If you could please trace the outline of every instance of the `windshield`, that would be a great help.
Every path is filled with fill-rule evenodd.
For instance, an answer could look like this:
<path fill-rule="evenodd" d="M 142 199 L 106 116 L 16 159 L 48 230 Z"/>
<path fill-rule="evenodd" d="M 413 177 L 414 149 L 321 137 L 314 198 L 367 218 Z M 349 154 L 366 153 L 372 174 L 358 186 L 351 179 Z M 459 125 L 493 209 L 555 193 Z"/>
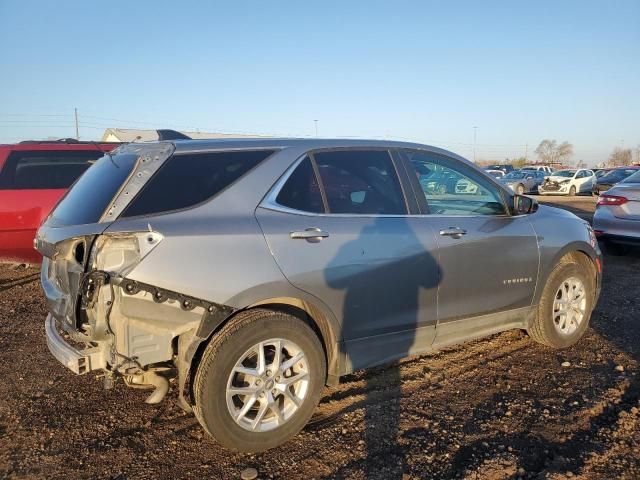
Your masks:
<path fill-rule="evenodd" d="M 554 172 L 553 175 L 556 176 L 570 178 L 574 176 L 576 172 L 576 170 L 561 170 Z"/>
<path fill-rule="evenodd" d="M 529 173 L 527 172 L 511 172 L 503 177 L 503 179 L 520 179 L 525 178 L 525 176 Z"/>
<path fill-rule="evenodd" d="M 621 182 L 623 183 L 640 183 L 640 170 L 636 170 L 636 172 Z"/>
<path fill-rule="evenodd" d="M 612 183 L 616 183 L 630 176 L 638 171 L 638 169 L 633 169 L 621 168 L 619 169 L 612 170 L 606 174 L 607 175 L 602 176 L 600 180 L 604 183 L 610 182 Z"/>

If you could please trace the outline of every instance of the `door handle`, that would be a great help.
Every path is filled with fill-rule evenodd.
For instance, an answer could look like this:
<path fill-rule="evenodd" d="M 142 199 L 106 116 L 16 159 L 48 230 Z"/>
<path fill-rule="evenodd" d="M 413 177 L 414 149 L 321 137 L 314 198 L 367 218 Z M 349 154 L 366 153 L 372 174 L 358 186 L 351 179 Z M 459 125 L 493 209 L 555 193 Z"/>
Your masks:
<path fill-rule="evenodd" d="M 329 233 L 320 229 L 321 228 L 314 227 L 308 228 L 303 231 L 296 231 L 290 232 L 290 239 L 303 239 L 309 241 L 307 242 L 316 243 L 320 241 L 324 238 L 329 237 Z"/>
<path fill-rule="evenodd" d="M 440 230 L 439 234 L 443 236 L 450 236 L 451 238 L 458 239 L 462 237 L 464 235 L 468 232 L 464 229 L 457 227 L 448 227 L 450 228 Z"/>

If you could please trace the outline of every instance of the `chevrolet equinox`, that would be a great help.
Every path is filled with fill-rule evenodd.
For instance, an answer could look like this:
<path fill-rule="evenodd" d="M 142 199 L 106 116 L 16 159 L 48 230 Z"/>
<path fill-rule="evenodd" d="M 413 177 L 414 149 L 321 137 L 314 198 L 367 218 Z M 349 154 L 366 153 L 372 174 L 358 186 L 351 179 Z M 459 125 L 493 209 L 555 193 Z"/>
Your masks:
<path fill-rule="evenodd" d="M 43 256 L 41 280 L 50 313 L 45 322 L 46 340 L 53 356 L 77 375 L 101 370 L 107 388 L 120 377 L 128 386 L 154 388 L 146 402 L 160 403 L 172 384 L 181 407 L 194 413 L 206 431 L 226 447 L 251 453 L 280 445 L 301 430 L 316 408 L 324 385 L 333 385 L 350 372 L 510 329 L 524 329 L 532 339 L 554 349 L 574 345 L 585 332 L 600 289 L 601 254 L 590 225 L 574 215 L 513 193 L 467 160 L 439 148 L 402 142 L 305 139 L 227 139 L 223 140 L 176 140 L 124 145 L 100 159 L 83 174 L 41 226 L 33 243 Z"/>

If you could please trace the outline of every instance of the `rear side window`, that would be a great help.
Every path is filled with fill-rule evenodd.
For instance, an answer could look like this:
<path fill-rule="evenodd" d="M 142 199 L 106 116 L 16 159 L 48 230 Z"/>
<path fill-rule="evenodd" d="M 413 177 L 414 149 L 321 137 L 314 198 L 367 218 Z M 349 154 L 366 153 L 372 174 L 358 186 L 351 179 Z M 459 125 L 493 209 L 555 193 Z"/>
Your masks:
<path fill-rule="evenodd" d="M 328 205 L 329 213 L 336 214 L 406 214 L 407 210 L 397 174 L 388 151 L 376 151 L 341 150 L 341 151 L 318 152 L 313 155 L 321 178 Z"/>
<path fill-rule="evenodd" d="M 305 157 L 288 179 L 276 197 L 276 202 L 280 205 L 297 210 L 315 213 L 324 213 L 324 208 L 318 182 L 309 157 Z"/>
<path fill-rule="evenodd" d="M 0 174 L 0 189 L 68 189 L 84 171 L 99 158 L 105 154 L 97 149 L 88 151 L 40 151 L 14 152 L 8 157 Z"/>
<path fill-rule="evenodd" d="M 128 217 L 158 213 L 192 207 L 212 197 L 230 185 L 273 153 L 273 150 L 245 151 L 218 152 L 183 154 L 174 155 L 165 163 L 126 209 L 121 216 Z"/>

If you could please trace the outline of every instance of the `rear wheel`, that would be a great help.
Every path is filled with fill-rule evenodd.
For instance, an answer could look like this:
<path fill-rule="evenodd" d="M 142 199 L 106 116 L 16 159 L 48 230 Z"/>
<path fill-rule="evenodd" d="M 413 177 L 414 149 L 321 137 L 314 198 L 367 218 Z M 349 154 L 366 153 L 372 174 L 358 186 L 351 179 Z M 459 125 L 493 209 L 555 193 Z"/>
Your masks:
<path fill-rule="evenodd" d="M 322 346 L 314 331 L 298 318 L 278 312 L 257 309 L 241 313 L 212 338 L 204 353 L 194 379 L 195 413 L 202 426 L 225 447 L 244 452 L 258 452 L 278 446 L 299 432 L 308 421 L 318 403 L 326 376 L 326 364 Z"/>
<path fill-rule="evenodd" d="M 569 196 L 575 196 L 576 194 L 576 188 L 575 186 L 571 186 L 569 192 Z"/>
<path fill-rule="evenodd" d="M 554 348 L 566 348 L 576 343 L 583 335 L 587 328 L 593 307 L 595 288 L 595 279 L 588 268 L 571 257 L 565 257 L 562 262 L 553 270 L 546 283 L 538 309 L 536 317 L 528 330 L 529 335 L 538 342 Z"/>

